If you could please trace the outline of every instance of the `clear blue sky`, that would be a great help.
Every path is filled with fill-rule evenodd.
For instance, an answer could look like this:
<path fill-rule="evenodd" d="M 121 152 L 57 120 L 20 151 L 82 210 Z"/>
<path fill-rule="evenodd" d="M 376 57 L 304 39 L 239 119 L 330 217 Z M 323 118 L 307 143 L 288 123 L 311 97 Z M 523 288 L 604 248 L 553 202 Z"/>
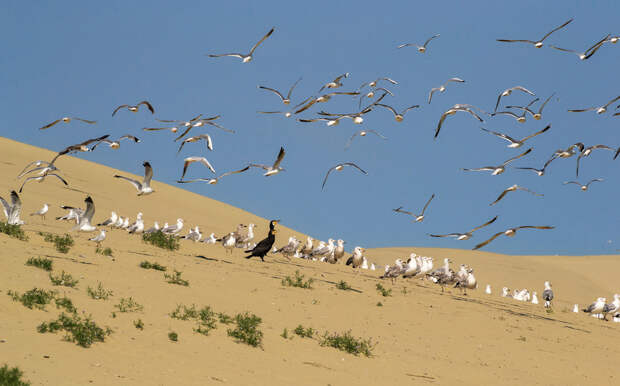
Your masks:
<path fill-rule="evenodd" d="M 482 126 L 521 138 L 552 123 L 552 130 L 528 142 L 534 152 L 513 165 L 540 167 L 555 150 L 574 143 L 620 145 L 620 117 L 587 113 L 567 113 L 566 109 L 600 105 L 620 94 L 620 45 L 608 44 L 589 60 L 581 63 L 575 55 L 529 45 L 497 43 L 496 38 L 536 39 L 573 16 L 575 21 L 545 42 L 582 51 L 608 33 L 619 34 L 620 3 L 613 1 L 582 2 L 572 1 L 476 2 L 326 2 L 245 2 L 79 1 L 45 2 L 4 1 L 0 7 L 0 32 L 4 38 L 0 61 L 1 135 L 57 151 L 77 141 L 109 132 L 113 137 L 129 133 L 144 139 L 138 146 L 125 143 L 115 152 L 105 147 L 79 157 L 140 174 L 142 160 L 151 160 L 157 180 L 172 184 L 180 177 L 183 156 L 204 154 L 203 145 L 188 144 L 180 157 L 170 132 L 144 133 L 140 128 L 157 125 L 155 119 L 189 119 L 198 113 L 222 115 L 221 124 L 237 131 L 234 135 L 214 129 L 194 129 L 195 135 L 206 130 L 213 135 L 215 151 L 205 154 L 219 173 L 253 162 L 272 163 L 281 145 L 287 150 L 284 173 L 265 179 L 258 170 L 223 180 L 217 185 L 189 184 L 182 187 L 269 218 L 279 218 L 288 226 L 322 239 L 345 238 L 349 247 L 418 246 L 470 248 L 495 232 L 517 225 L 556 225 L 553 231 L 521 231 L 514 239 L 501 237 L 484 249 L 503 253 L 588 254 L 612 253 L 620 248 L 618 195 L 620 159 L 612 163 L 610 152 L 600 151 L 582 162 L 580 179 L 606 178 L 587 193 L 561 183 L 574 179 L 576 158 L 554 161 L 544 177 L 509 168 L 502 176 L 462 172 L 460 168 L 498 164 L 525 149 L 508 149 L 505 142 L 480 130 L 480 124 L 465 113 L 448 118 L 437 141 L 432 139 L 440 114 L 455 103 L 467 103 L 492 111 L 499 91 L 520 84 L 544 98 L 556 91 L 556 97 L 547 105 L 542 120 L 520 124 L 508 117 L 488 118 Z M 344 152 L 345 141 L 360 127 L 347 120 L 330 129 L 321 123 L 305 124 L 279 116 L 261 116 L 256 110 L 279 110 L 285 107 L 274 94 L 256 89 L 259 84 L 286 91 L 297 78 L 304 76 L 293 95 L 294 103 L 317 92 L 321 85 L 346 71 L 352 73 L 341 90 L 351 90 L 380 76 L 389 76 L 401 84 L 389 88 L 397 95 L 384 101 L 398 108 L 421 104 L 397 124 L 389 111 L 379 108 L 367 115 L 363 127 L 384 133 L 387 142 L 373 137 L 359 138 Z M 245 65 L 235 58 L 208 58 L 205 53 L 245 52 L 273 26 L 277 30 L 255 53 L 254 61 Z M 428 233 L 463 232 L 497 215 L 500 219 L 468 241 L 429 238 Z M 302 115 L 313 118 L 315 111 L 353 112 L 358 105 L 348 97 L 337 97 Z M 390 211 L 399 206 L 417 212 L 433 192 L 437 195 L 421 225 Z M 117 105 L 148 99 L 156 107 L 156 114 L 120 112 L 113 118 L 110 113 Z M 370 173 L 367 177 L 349 169 L 331 176 L 324 191 L 320 189 L 324 174 L 333 164 L 352 160 Z M 37 128 L 66 114 L 99 121 L 95 126 L 73 123 L 40 132 Z M 488 205 L 505 188 L 516 183 L 546 195 L 542 199 L 523 192 L 513 193 L 493 208 Z M 455 76 L 465 79 L 466 84 L 452 84 L 429 105 L 425 101 L 430 89 Z M 422 55 L 413 48 L 396 50 L 398 43 L 421 43 L 436 32 L 441 34 Z M 525 104 L 530 99 L 515 92 L 505 103 Z M 189 171 L 191 177 L 211 175 L 198 167 Z"/>

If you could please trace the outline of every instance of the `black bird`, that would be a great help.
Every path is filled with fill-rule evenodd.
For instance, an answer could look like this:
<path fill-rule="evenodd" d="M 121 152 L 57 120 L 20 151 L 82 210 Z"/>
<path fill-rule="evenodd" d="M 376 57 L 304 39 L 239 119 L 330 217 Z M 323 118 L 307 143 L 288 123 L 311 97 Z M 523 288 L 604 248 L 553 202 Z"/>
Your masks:
<path fill-rule="evenodd" d="M 260 257 L 263 262 L 266 254 L 270 252 L 272 247 L 275 242 L 275 232 L 276 234 L 275 225 L 281 221 L 279 220 L 271 220 L 269 226 L 270 230 L 266 238 L 259 242 L 253 249 L 244 251 L 247 253 L 252 253 L 248 256 L 246 256 L 246 259 L 249 259 L 255 256 Z"/>

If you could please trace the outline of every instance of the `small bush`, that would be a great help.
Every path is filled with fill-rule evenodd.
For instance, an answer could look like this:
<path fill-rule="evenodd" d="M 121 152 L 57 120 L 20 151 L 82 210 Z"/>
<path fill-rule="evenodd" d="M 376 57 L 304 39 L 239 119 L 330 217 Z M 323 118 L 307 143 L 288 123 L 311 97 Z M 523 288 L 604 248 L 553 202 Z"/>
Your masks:
<path fill-rule="evenodd" d="M 51 272 L 49 275 L 51 281 L 53 285 L 58 286 L 64 286 L 73 288 L 77 285 L 79 281 L 78 280 L 73 278 L 71 274 L 67 273 L 63 270 L 60 275 L 56 276 L 54 276 Z"/>
<path fill-rule="evenodd" d="M 232 337 L 238 342 L 244 343 L 254 347 L 262 346 L 263 333 L 258 328 L 263 319 L 253 314 L 246 313 L 242 314 L 237 314 L 235 317 L 236 329 L 227 329 L 227 334 Z"/>
<path fill-rule="evenodd" d="M 10 290 L 6 293 L 14 299 L 12 300 L 21 302 L 24 306 L 31 309 L 35 308 L 43 310 L 45 309 L 45 305 L 49 304 L 55 296 L 55 291 L 48 291 L 41 289 L 34 288 L 21 295 L 17 292 L 15 292 Z"/>
<path fill-rule="evenodd" d="M 376 286 L 377 291 L 382 295 L 382 296 L 387 297 L 392 295 L 392 289 L 389 289 L 389 290 L 385 288 L 379 283 L 377 283 Z"/>
<path fill-rule="evenodd" d="M 69 298 L 65 296 L 65 297 L 61 298 L 57 298 L 55 299 L 55 303 L 57 308 L 63 308 L 68 312 L 72 313 L 76 311 L 76 309 L 72 302 Z"/>
<path fill-rule="evenodd" d="M 372 355 L 371 351 L 375 348 L 370 339 L 355 338 L 350 331 L 348 331 L 341 335 L 336 333 L 330 335 L 326 332 L 319 343 L 322 346 L 327 346 L 356 355 L 362 354 L 368 357 Z"/>
<path fill-rule="evenodd" d="M 113 296 L 113 291 L 109 290 L 106 290 L 103 286 L 101 282 L 98 282 L 98 285 L 96 289 L 94 289 L 89 286 L 87 288 L 87 293 L 92 299 L 99 300 L 106 300 L 111 296 Z"/>
<path fill-rule="evenodd" d="M 70 249 L 74 244 L 74 241 L 69 234 L 65 234 L 64 236 L 60 236 L 49 233 L 39 232 L 39 235 L 43 236 L 44 241 L 53 243 L 57 251 L 61 253 L 68 253 Z"/>
<path fill-rule="evenodd" d="M 170 332 L 169 334 L 168 332 L 168 337 L 171 341 L 176 342 L 178 341 L 178 334 L 175 332 Z"/>
<path fill-rule="evenodd" d="M 113 251 L 108 247 L 103 249 L 98 247 L 97 247 L 95 252 L 98 254 L 99 254 L 106 256 L 111 257 L 113 256 Z"/>
<path fill-rule="evenodd" d="M 180 245 L 178 239 L 173 235 L 166 235 L 160 230 L 152 233 L 145 234 L 142 236 L 144 242 L 148 243 L 157 247 L 173 251 L 179 249 Z"/>
<path fill-rule="evenodd" d="M 136 329 L 144 330 L 144 324 L 142 320 L 140 319 L 133 321 L 133 323 Z"/>
<path fill-rule="evenodd" d="M 195 307 L 195 305 L 188 307 L 184 305 L 177 305 L 177 307 L 174 311 L 169 314 L 171 318 L 182 320 L 187 320 L 194 319 L 198 318 L 198 312 Z"/>
<path fill-rule="evenodd" d="M 340 282 L 336 284 L 336 288 L 342 290 L 350 290 L 353 288 L 344 281 L 341 280 Z"/>
<path fill-rule="evenodd" d="M 201 326 L 210 330 L 216 328 L 216 314 L 212 311 L 210 306 L 206 306 L 199 310 L 198 315 L 198 321 Z"/>
<path fill-rule="evenodd" d="M 143 310 L 143 306 L 138 303 L 131 297 L 127 298 L 121 298 L 119 304 L 114 305 L 114 307 L 118 309 L 118 311 L 123 313 L 134 312 L 142 311 Z"/>
<path fill-rule="evenodd" d="M 161 265 L 157 263 L 156 262 L 152 263 L 148 261 L 142 261 L 139 266 L 142 268 L 147 269 L 152 269 L 162 271 L 166 271 L 166 267 Z"/>
<path fill-rule="evenodd" d="M 112 333 L 111 329 L 107 328 L 104 330 L 91 320 L 91 315 L 83 319 L 76 313 L 69 315 L 62 313 L 57 320 L 42 323 L 37 328 L 38 333 L 45 333 L 49 332 L 53 333 L 62 329 L 67 332 L 64 338 L 67 341 L 73 342 L 80 346 L 87 348 L 96 342 L 104 342 L 106 336 Z"/>
<path fill-rule="evenodd" d="M 311 327 L 305 328 L 300 324 L 294 329 L 294 333 L 299 336 L 303 338 L 311 338 L 315 335 L 316 331 L 312 328 Z"/>
<path fill-rule="evenodd" d="M 2 222 L 0 220 L 0 233 L 2 233 L 6 234 L 10 237 L 16 238 L 22 241 L 27 241 L 28 239 L 23 230 L 22 230 L 20 225 L 9 225 L 8 223 Z"/>
<path fill-rule="evenodd" d="M 51 271 L 53 263 L 51 259 L 38 257 L 37 258 L 33 257 L 32 257 L 27 260 L 26 265 L 31 266 L 33 266 L 42 269 L 46 271 Z"/>
<path fill-rule="evenodd" d="M 228 315 L 220 312 L 221 313 L 218 313 L 219 322 L 223 324 L 230 324 L 234 322 L 234 319 Z"/>
<path fill-rule="evenodd" d="M 290 276 L 286 276 L 282 281 L 282 285 L 284 286 L 288 286 L 308 289 L 312 289 L 312 287 L 313 279 L 311 278 L 304 282 L 304 275 L 299 273 L 299 271 L 295 271 L 295 278 L 291 278 Z"/>
<path fill-rule="evenodd" d="M 185 286 L 189 286 L 189 281 L 182 279 L 181 276 L 182 272 L 175 270 L 174 270 L 173 274 L 169 275 L 165 273 L 164 272 L 164 277 L 168 283 L 173 284 L 175 284 Z"/>
<path fill-rule="evenodd" d="M 9 386 L 31 386 L 30 382 L 22 380 L 23 372 L 17 367 L 11 368 L 10 369 L 6 363 L 4 366 L 0 367 L 0 385 Z"/>
<path fill-rule="evenodd" d="M 198 325 L 194 330 L 194 331 L 207 336 L 211 330 L 216 328 L 216 314 L 212 311 L 210 306 L 205 306 L 198 311 L 193 303 L 191 307 L 183 305 L 177 305 L 177 308 L 169 314 L 171 318 L 182 320 L 196 320 Z"/>
<path fill-rule="evenodd" d="M 383 306 L 383 303 L 381 302 L 377 302 L 376 306 L 381 307 Z"/>

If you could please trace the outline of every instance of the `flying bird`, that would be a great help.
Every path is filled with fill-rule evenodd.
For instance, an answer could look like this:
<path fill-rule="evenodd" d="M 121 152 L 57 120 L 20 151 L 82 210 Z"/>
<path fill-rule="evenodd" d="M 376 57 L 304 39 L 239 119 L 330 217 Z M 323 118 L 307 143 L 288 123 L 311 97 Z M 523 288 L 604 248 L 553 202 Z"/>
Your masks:
<path fill-rule="evenodd" d="M 249 170 L 250 166 L 246 166 L 245 168 L 239 170 L 227 172 L 222 174 L 221 175 L 214 178 L 198 178 L 190 180 L 178 180 L 177 183 L 186 183 L 201 182 L 205 182 L 209 184 L 217 184 L 219 180 L 223 177 L 230 175 L 244 172 L 248 170 Z"/>
<path fill-rule="evenodd" d="M 259 85 L 258 88 L 270 91 L 274 93 L 279 96 L 284 104 L 286 105 L 290 104 L 292 91 L 293 91 L 296 86 L 302 78 L 299 78 L 291 87 L 288 92 L 286 97 L 283 96 L 278 90 L 271 88 Z"/>
<path fill-rule="evenodd" d="M 270 176 L 278 173 L 285 170 L 284 168 L 280 167 L 280 163 L 281 163 L 286 153 L 283 147 L 281 147 L 275 161 L 271 166 L 267 165 L 250 163 L 249 166 L 254 167 L 261 168 L 265 170 L 264 176 Z"/>
<path fill-rule="evenodd" d="M 607 107 L 617 101 L 620 100 L 620 96 L 617 96 L 606 104 L 602 106 L 582 109 L 570 109 L 567 111 L 572 112 L 582 112 L 591 111 L 595 110 L 597 114 L 602 114 L 606 112 L 607 111 Z"/>
<path fill-rule="evenodd" d="M 440 34 L 436 34 L 431 37 L 425 41 L 425 43 L 421 46 L 411 43 L 405 43 L 398 46 L 397 49 L 403 48 L 406 47 L 413 46 L 417 48 L 418 52 L 422 53 L 426 52 L 427 46 L 429 42 L 436 38 L 440 36 Z"/>
<path fill-rule="evenodd" d="M 258 243 L 253 249 L 244 251 L 251 254 L 245 258 L 249 259 L 255 256 L 260 258 L 264 263 L 264 258 L 266 254 L 270 252 L 272 247 L 275 242 L 275 234 L 276 232 L 275 225 L 281 221 L 279 220 L 271 220 L 269 226 L 270 229 L 267 237 Z"/>
<path fill-rule="evenodd" d="M 327 126 L 331 127 L 332 126 L 336 126 L 341 122 L 339 121 L 347 116 L 343 115 L 342 116 L 326 118 L 327 117 L 322 117 L 307 119 L 297 119 L 297 121 L 305 123 L 310 123 L 320 121 L 325 121 Z"/>
<path fill-rule="evenodd" d="M 430 104 L 434 93 L 438 91 L 443 93 L 446 89 L 447 86 L 449 82 L 456 82 L 463 83 L 466 81 L 456 77 L 455 78 L 451 78 L 447 80 L 444 84 L 438 87 L 434 88 L 432 88 L 429 94 L 428 100 L 428 104 Z"/>
<path fill-rule="evenodd" d="M 189 165 L 195 162 L 199 162 L 206 167 L 212 172 L 215 174 L 216 172 L 215 170 L 209 162 L 205 157 L 192 156 L 184 159 L 184 163 L 183 172 L 181 177 L 180 180 L 183 180 Z"/>
<path fill-rule="evenodd" d="M 398 85 L 398 82 L 390 78 L 386 77 L 380 77 L 370 82 L 366 82 L 361 85 L 358 90 L 360 90 L 365 87 L 368 86 L 372 88 L 375 88 L 377 85 L 379 81 L 384 80 L 392 84 L 393 85 Z"/>
<path fill-rule="evenodd" d="M 327 83 L 320 88 L 319 92 L 326 88 L 337 88 L 342 86 L 342 84 L 341 80 L 344 78 L 348 78 L 351 74 L 347 72 L 335 78 L 334 80 Z"/>
<path fill-rule="evenodd" d="M 539 100 L 539 98 L 537 98 L 532 101 L 526 106 L 506 106 L 506 108 L 513 108 L 523 110 L 524 114 L 520 117 L 522 117 L 520 122 L 525 122 L 525 113 L 530 113 L 534 119 L 539 120 L 542 118 L 542 111 L 547 103 L 555 94 L 555 93 L 548 97 L 545 101 L 541 106 L 537 113 L 530 109 L 531 105 Z M 514 116 L 519 120 L 519 118 L 515 114 Z M 503 113 L 505 112 L 497 112 L 497 114 Z"/>
<path fill-rule="evenodd" d="M 507 141 L 511 143 L 506 147 L 511 148 L 518 148 L 522 146 L 527 140 L 545 132 L 551 128 L 551 125 L 547 125 L 545 128 L 520 140 L 516 140 L 509 136 L 505 134 L 489 130 L 481 127 L 481 130 L 490 133 Z"/>
<path fill-rule="evenodd" d="M 287 118 L 291 117 L 293 114 L 293 112 L 291 111 L 286 112 L 280 111 L 258 111 L 258 113 L 265 114 L 281 114 L 285 116 Z"/>
<path fill-rule="evenodd" d="M 213 150 L 213 146 L 211 137 L 207 133 L 196 136 L 190 137 L 182 141 L 182 142 L 178 150 L 177 154 L 179 154 L 181 150 L 186 143 L 191 143 L 203 140 L 205 141 L 206 147 L 207 149 L 212 151 Z"/>
<path fill-rule="evenodd" d="M 402 206 L 393 210 L 394 212 L 406 214 L 411 216 L 414 217 L 414 222 L 422 222 L 424 218 L 424 214 L 427 208 L 436 195 L 432 194 L 431 196 L 424 206 L 422 211 L 421 214 L 415 214 L 411 212 L 402 210 Z"/>
<path fill-rule="evenodd" d="M 388 139 L 375 130 L 369 129 L 371 130 L 360 130 L 353 134 L 354 135 L 350 138 L 345 146 L 345 150 L 348 149 L 352 142 L 355 137 L 359 135 L 361 137 L 365 137 L 368 133 L 372 133 L 384 140 Z"/>
<path fill-rule="evenodd" d="M 593 150 L 600 149 L 610 150 L 612 152 L 616 150 L 606 145 L 598 144 L 600 145 L 596 145 L 585 148 L 584 149 L 579 155 L 577 159 L 576 173 L 576 177 L 578 177 L 580 165 L 580 159 L 584 157 L 588 157 L 592 152 Z"/>
<path fill-rule="evenodd" d="M 44 181 L 47 177 L 52 176 L 56 177 L 58 179 L 66 186 L 68 185 L 68 182 L 56 173 L 45 173 L 45 174 L 38 176 L 34 176 L 26 178 L 26 179 L 21 186 L 18 193 L 22 193 L 23 188 L 25 184 L 31 181 L 39 182 L 39 183 Z"/>
<path fill-rule="evenodd" d="M 507 193 L 519 190 L 525 191 L 537 196 L 544 196 L 543 194 L 539 194 L 528 189 L 517 185 L 516 184 L 507 188 L 499 195 L 495 201 L 489 204 L 490 206 L 494 205 L 504 198 L 505 197 Z"/>
<path fill-rule="evenodd" d="M 543 41 L 553 33 L 559 30 L 567 25 L 573 21 L 572 17 L 571 19 L 559 26 L 555 28 L 551 31 L 545 35 L 544 34 L 543 38 L 538 41 L 526 40 L 502 39 L 496 39 L 497 41 L 502 42 L 521 42 L 533 44 L 535 48 L 541 48 L 543 45 Z"/>
<path fill-rule="evenodd" d="M 503 173 L 507 164 L 526 155 L 532 151 L 532 147 L 524 152 L 503 162 L 501 165 L 495 166 L 487 166 L 479 168 L 469 169 L 464 168 L 460 170 L 467 171 L 491 171 L 493 175 L 498 175 Z"/>
<path fill-rule="evenodd" d="M 606 42 L 610 35 L 607 35 L 602 39 L 589 48 L 584 52 L 580 52 L 573 50 L 561 48 L 550 44 L 550 47 L 560 51 L 572 53 L 576 54 L 580 60 L 584 60 L 588 59 L 595 54 L 598 49 Z"/>
<path fill-rule="evenodd" d="M 96 143 L 91 149 L 93 152 L 97 146 L 101 143 L 107 143 L 111 149 L 118 149 L 120 146 L 120 141 L 124 139 L 128 139 L 133 141 L 135 143 L 139 143 L 142 141 L 136 137 L 132 135 L 123 135 L 125 136 L 121 136 L 118 140 L 114 141 L 104 139 L 99 142 Z"/>
<path fill-rule="evenodd" d="M 268 33 L 264 36 L 253 46 L 248 54 L 235 53 L 217 54 L 209 54 L 208 56 L 213 58 L 226 56 L 237 57 L 241 59 L 243 63 L 249 63 L 253 58 L 253 54 L 256 48 L 264 41 L 274 32 L 275 28 L 271 28 Z"/>
<path fill-rule="evenodd" d="M 547 166 L 556 158 L 551 158 L 551 159 L 547 161 L 544 165 L 542 169 L 538 169 L 531 167 L 515 167 L 515 169 L 526 170 L 530 170 L 534 172 L 539 176 L 543 176 L 545 173 Z"/>
<path fill-rule="evenodd" d="M 142 105 L 146 106 L 153 115 L 155 111 L 153 107 L 148 101 L 144 100 L 135 105 L 131 105 L 125 104 L 119 106 L 113 111 L 112 116 L 114 116 L 120 109 L 125 108 L 129 111 L 133 112 L 137 112 L 139 110 L 139 106 Z"/>
<path fill-rule="evenodd" d="M 494 111 L 495 112 L 496 112 L 500 102 L 501 98 L 504 97 L 511 95 L 513 91 L 517 90 L 529 94 L 533 96 L 535 96 L 535 94 L 531 91 L 521 86 L 514 86 L 503 91 L 499 94 Z"/>
<path fill-rule="evenodd" d="M 359 95 L 359 92 L 332 92 L 330 93 L 324 94 L 316 98 L 312 98 L 302 107 L 295 111 L 295 114 L 298 114 L 306 110 L 316 103 L 321 103 L 326 102 L 331 99 L 332 96 L 339 95 Z"/>
<path fill-rule="evenodd" d="M 10 195 L 11 203 L 9 204 L 4 198 L 0 197 L 0 202 L 2 205 L 4 216 L 6 217 L 8 225 L 21 225 L 25 223 L 20 218 L 20 214 L 22 206 L 21 200 L 19 196 L 15 190 L 13 190 Z"/>
<path fill-rule="evenodd" d="M 89 195 L 85 200 L 86 208 L 82 215 L 78 215 L 77 221 L 77 225 L 70 230 L 75 232 L 75 230 L 87 232 L 91 232 L 97 229 L 91 224 L 95 211 L 95 207 L 92 199 Z"/>
<path fill-rule="evenodd" d="M 357 168 L 359 171 L 366 175 L 368 174 L 367 172 L 362 169 L 354 163 L 350 162 L 344 162 L 346 163 L 341 163 L 336 165 L 329 169 L 323 181 L 322 188 L 323 189 L 329 176 L 331 172 L 335 170 L 337 171 L 341 171 L 344 167 L 345 166 L 349 166 Z"/>
<path fill-rule="evenodd" d="M 150 194 L 154 192 L 150 185 L 153 175 L 153 170 L 149 162 L 145 161 L 142 165 L 144 166 L 145 170 L 144 174 L 144 178 L 142 182 L 126 177 L 118 175 L 114 175 L 115 178 L 120 178 L 126 180 L 134 186 L 138 192 L 138 196 L 146 195 Z"/>
<path fill-rule="evenodd" d="M 470 239 L 473 235 L 473 232 L 487 226 L 491 224 L 497 220 L 498 216 L 495 216 L 495 217 L 483 224 L 465 233 L 452 233 L 441 235 L 430 234 L 431 237 L 454 237 L 458 240 L 466 240 Z"/>
<path fill-rule="evenodd" d="M 58 119 L 40 128 L 39 129 L 39 130 L 43 130 L 49 128 L 62 121 L 64 123 L 68 123 L 72 120 L 76 120 L 89 124 L 95 124 L 96 122 L 97 121 L 88 120 L 76 117 L 65 117 Z"/>
<path fill-rule="evenodd" d="M 604 180 L 600 178 L 597 178 L 590 180 L 587 184 L 583 185 L 576 181 L 570 181 L 564 182 L 564 185 L 571 184 L 575 184 L 579 186 L 582 191 L 587 191 L 589 187 L 589 185 L 593 183 L 594 182 L 600 182 L 604 181 Z"/>
<path fill-rule="evenodd" d="M 517 230 L 522 229 L 542 229 L 547 230 L 555 228 L 552 226 L 518 226 L 520 227 L 511 228 L 501 232 L 496 233 L 492 237 L 485 241 L 475 246 L 473 250 L 479 249 L 487 245 L 498 237 L 504 235 L 510 237 L 515 237 Z"/>
<path fill-rule="evenodd" d="M 224 131 L 231 133 L 235 133 L 235 131 L 224 127 L 215 122 L 211 122 L 220 117 L 219 115 L 214 117 L 199 120 L 186 126 L 186 129 L 177 137 L 173 140 L 176 142 L 183 138 L 186 135 L 194 128 L 203 126 L 206 124 L 211 126 L 216 127 Z"/>
<path fill-rule="evenodd" d="M 446 118 L 455 114 L 460 111 L 463 112 L 467 112 L 477 119 L 481 122 L 485 121 L 478 115 L 474 112 L 471 105 L 465 104 L 456 104 L 451 108 L 446 111 L 442 114 L 437 126 L 434 137 L 436 139 Z"/>
<path fill-rule="evenodd" d="M 413 105 L 409 107 L 402 111 L 402 113 L 398 113 L 393 107 L 383 104 L 377 103 L 375 103 L 376 106 L 380 106 L 385 108 L 391 111 L 394 115 L 396 121 L 401 123 L 404 119 L 404 115 L 410 110 L 414 108 L 418 108 L 421 106 L 417 105 Z"/>

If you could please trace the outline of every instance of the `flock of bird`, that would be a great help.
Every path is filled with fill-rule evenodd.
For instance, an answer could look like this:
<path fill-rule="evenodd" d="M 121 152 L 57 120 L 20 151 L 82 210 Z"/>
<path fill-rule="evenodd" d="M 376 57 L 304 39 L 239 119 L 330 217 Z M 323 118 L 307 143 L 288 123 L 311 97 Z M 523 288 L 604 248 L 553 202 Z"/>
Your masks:
<path fill-rule="evenodd" d="M 323 84 L 315 94 L 302 98 L 290 109 L 257 112 L 261 114 L 278 114 L 286 118 L 297 116 L 296 121 L 304 123 L 324 122 L 328 126 L 335 126 L 345 119 L 350 119 L 354 124 L 363 125 L 365 115 L 377 110 L 391 111 L 396 122 L 402 122 L 408 112 L 421 108 L 420 104 L 409 104 L 396 108 L 383 102 L 386 97 L 396 95 L 389 88 L 399 85 L 398 81 L 385 76 L 363 83 L 352 91 L 333 91 L 345 86 L 352 74 L 346 72 Z M 254 244 L 254 224 L 241 225 L 234 231 L 221 237 L 213 235 L 204 238 L 198 226 L 192 227 L 184 239 L 211 244 L 220 243 L 228 250 L 242 248 L 251 255 L 246 258 L 259 257 L 262 261 L 268 253 L 279 253 L 288 258 L 295 257 L 337 264 L 345 255 L 344 240 L 331 240 L 314 245 L 310 236 L 304 244 L 292 236 L 284 247 L 274 248 L 277 220 L 271 220 L 266 239 Z M 544 108 L 555 95 L 551 94 L 539 106 L 535 106 L 540 100 L 533 91 L 518 85 L 500 91 L 492 113 L 469 104 L 456 104 L 445 111 L 439 118 L 434 134 L 436 140 L 447 119 L 459 112 L 465 113 L 480 122 L 499 115 L 511 116 L 519 123 L 526 122 L 528 114 L 535 120 L 542 120 Z M 458 272 L 451 271 L 448 258 L 442 267 L 433 270 L 433 258 L 412 255 L 405 261 L 398 259 L 393 266 L 386 266 L 382 278 L 413 277 L 429 278 L 440 286 L 453 285 L 465 290 L 478 287 L 472 268 L 463 264 Z M 28 182 L 42 182 L 52 176 L 68 187 L 69 183 L 55 164 L 60 156 L 81 152 L 93 152 L 104 142 L 113 150 L 119 149 L 123 140 L 137 145 L 143 141 L 129 133 L 113 140 L 106 134 L 71 145 L 58 152 L 50 161 L 38 160 L 31 162 L 18 174 L 18 178 L 25 178 L 19 190 L 20 194 Z M 130 233 L 148 233 L 160 231 L 166 234 L 178 236 L 184 226 L 182 218 L 172 225 L 165 224 L 161 229 L 156 221 L 152 228 L 146 229 L 140 212 L 133 223 L 113 212 L 108 220 L 95 225 L 93 219 L 95 208 L 93 200 L 90 196 L 85 199 L 85 209 L 62 205 L 69 213 L 57 220 L 74 220 L 76 224 L 72 230 L 91 232 L 101 227 L 113 227 L 125 229 Z M 286 170 L 282 166 L 287 152 L 281 146 L 273 163 L 250 163 L 218 175 L 215 168 L 203 154 L 184 158 L 182 172 L 178 184 L 204 182 L 213 185 L 225 177 L 248 172 L 251 168 L 262 169 L 266 178 Z M 191 130 L 199 128 L 216 128 L 232 134 L 236 132 L 219 124 L 220 115 L 205 117 L 199 114 L 188 120 L 156 120 L 170 125 L 143 128 L 144 133 L 169 131 L 175 135 L 174 143 L 181 141 L 176 152 L 181 153 L 186 145 L 203 141 L 205 153 L 215 150 L 211 135 L 205 132 L 188 137 Z M 620 148 L 600 144 L 588 146 L 578 142 L 565 149 L 554 150 L 541 169 L 530 167 L 514 167 L 521 170 L 530 170 L 542 177 L 552 162 L 577 156 L 576 176 L 579 177 L 580 161 L 596 150 L 610 150 L 615 160 L 620 153 Z M 331 113 L 324 110 L 317 111 L 315 116 L 303 117 L 299 115 L 336 97 L 348 97 L 358 98 L 356 111 L 345 113 Z M 139 180 L 119 175 L 111 177 L 129 182 L 136 189 L 138 197 L 155 193 L 152 186 L 153 168 L 149 161 L 143 161 L 144 179 Z M 488 172 L 492 175 L 503 174 L 511 163 L 529 155 L 532 151 L 532 147 L 496 165 L 461 169 L 468 172 Z M 20 217 L 21 201 L 17 192 L 12 190 L 10 204 L 2 198 L 4 213 L 9 224 L 24 224 Z M 521 148 L 526 142 L 551 130 L 551 124 L 519 140 L 503 133 L 481 128 L 485 132 L 507 141 L 510 149 Z M 519 229 L 552 230 L 554 226 L 542 225 L 525 225 L 514 227 L 495 233 L 485 241 L 474 245 L 473 250 L 482 248 L 501 236 L 514 237 Z M 581 60 L 587 60 L 608 43 L 616 44 L 620 37 L 608 34 L 583 53 L 550 45 L 553 49 L 577 54 Z M 208 54 L 210 58 L 235 57 L 246 63 L 253 61 L 255 50 L 275 32 L 273 27 L 246 54 L 238 53 Z M 357 246 L 345 263 L 355 268 L 377 269 L 364 255 L 365 249 Z M 428 235 L 437 238 L 471 239 L 476 231 L 492 225 L 499 217 L 495 217 L 468 231 Z M 274 88 L 260 85 L 258 89 L 274 94 L 287 107 L 293 104 L 293 92 L 303 78 L 298 78 L 284 94 Z M 156 109 L 149 101 L 143 100 L 134 105 L 122 104 L 112 110 L 113 117 L 122 110 L 137 113 L 142 107 L 153 115 Z M 529 43 L 540 49 L 549 36 L 571 24 L 572 18 L 538 40 L 496 39 L 506 43 Z M 328 169 L 322 181 L 323 190 L 332 172 L 352 168 L 364 175 L 369 173 L 353 162 L 341 162 Z M 439 86 L 431 89 L 428 95 L 428 104 L 439 94 L 446 92 L 448 86 L 466 83 L 464 79 L 452 77 Z M 535 98 L 524 106 L 510 105 L 499 111 L 500 105 L 515 92 Z M 398 207 L 394 212 L 411 216 L 416 223 L 423 222 L 428 208 L 436 195 L 432 194 L 419 214 Z M 62 117 L 40 128 L 45 131 L 60 123 L 69 124 L 72 120 L 93 126 L 97 121 L 76 117 Z M 544 195 L 515 184 L 508 187 L 489 205 L 494 206 L 511 192 L 522 191 L 540 197 Z M 619 95 L 601 106 L 567 110 L 574 113 L 592 111 L 603 115 L 612 104 L 620 100 Z M 212 176 L 184 179 L 191 165 L 196 163 L 203 166 Z M 371 133 L 383 140 L 388 139 L 376 130 L 363 129 L 355 132 L 345 144 L 345 150 L 350 147 L 356 137 L 364 137 Z M 427 53 L 431 42 L 441 36 L 437 33 L 420 45 L 409 43 L 400 44 L 397 48 L 415 47 L 420 54 Z M 596 302 L 586 311 L 593 313 L 614 314 L 620 304 L 616 295 L 615 302 L 600 311 Z M 602 178 L 595 178 L 584 184 L 577 181 L 566 181 L 565 185 L 576 184 L 585 192 L 593 182 L 601 182 Z M 550 284 L 546 281 L 543 297 L 548 307 L 553 297 Z M 106 238 L 106 229 L 101 229 L 99 234 L 89 240 L 101 244 Z M 529 291 L 511 294 L 514 299 L 529 299 Z M 45 216 L 50 207 L 46 203 L 43 208 L 31 215 Z"/>

